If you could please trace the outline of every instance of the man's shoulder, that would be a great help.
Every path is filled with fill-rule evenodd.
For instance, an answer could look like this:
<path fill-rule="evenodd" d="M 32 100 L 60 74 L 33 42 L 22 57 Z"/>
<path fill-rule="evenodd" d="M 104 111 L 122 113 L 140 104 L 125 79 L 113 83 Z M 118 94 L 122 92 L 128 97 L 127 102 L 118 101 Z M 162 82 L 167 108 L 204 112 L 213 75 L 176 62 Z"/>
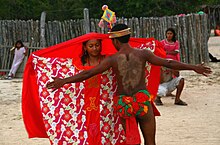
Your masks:
<path fill-rule="evenodd" d="M 130 53 L 140 58 L 144 58 L 148 57 L 148 54 L 151 53 L 149 50 L 145 49 L 134 48 L 134 50 Z"/>
<path fill-rule="evenodd" d="M 106 60 L 111 63 L 114 64 L 115 60 L 117 60 L 117 59 L 119 55 L 118 51 L 117 53 L 113 54 L 114 55 L 109 55 L 105 57 Z"/>
<path fill-rule="evenodd" d="M 150 51 L 147 49 L 142 49 L 135 47 L 134 46 L 134 51 L 144 53 L 148 53 Z"/>

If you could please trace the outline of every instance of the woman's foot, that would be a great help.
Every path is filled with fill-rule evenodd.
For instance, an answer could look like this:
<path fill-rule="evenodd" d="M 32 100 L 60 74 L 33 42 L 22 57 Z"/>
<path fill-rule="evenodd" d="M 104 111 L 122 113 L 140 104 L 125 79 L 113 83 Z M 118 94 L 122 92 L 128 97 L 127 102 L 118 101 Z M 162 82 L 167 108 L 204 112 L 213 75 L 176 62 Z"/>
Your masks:
<path fill-rule="evenodd" d="M 8 80 L 12 80 L 12 77 L 10 76 L 9 75 Z"/>
<path fill-rule="evenodd" d="M 8 75 L 10 76 L 5 77 L 5 79 L 10 80 L 14 77 L 12 76 Z"/>

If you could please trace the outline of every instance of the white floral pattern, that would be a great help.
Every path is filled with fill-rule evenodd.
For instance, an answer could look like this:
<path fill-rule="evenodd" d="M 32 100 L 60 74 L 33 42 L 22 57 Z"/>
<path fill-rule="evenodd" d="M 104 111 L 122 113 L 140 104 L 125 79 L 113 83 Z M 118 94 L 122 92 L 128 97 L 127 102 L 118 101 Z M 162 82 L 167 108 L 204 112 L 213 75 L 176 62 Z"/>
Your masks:
<path fill-rule="evenodd" d="M 79 70 L 74 67 L 72 63 L 72 59 L 68 58 L 65 59 L 61 58 L 46 58 L 33 55 L 33 65 L 36 73 L 39 90 L 40 103 L 44 122 L 46 131 L 49 138 L 52 144 L 56 145 L 65 144 L 72 144 L 81 145 L 88 144 L 88 132 L 86 124 L 85 126 L 86 118 L 86 110 L 82 108 L 85 106 L 84 98 L 84 94 L 85 84 L 84 82 L 68 84 L 53 92 L 45 87 L 48 82 L 52 80 L 52 77 L 56 77 L 63 78 L 67 77 L 72 76 L 80 72 Z M 119 144 L 124 142 L 125 138 L 123 129 L 121 124 L 120 124 L 118 116 L 114 115 L 112 108 L 113 103 L 112 99 L 115 94 L 116 90 L 116 84 L 112 70 L 104 72 L 101 76 L 100 99 L 100 121 L 101 143 L 103 144 Z"/>

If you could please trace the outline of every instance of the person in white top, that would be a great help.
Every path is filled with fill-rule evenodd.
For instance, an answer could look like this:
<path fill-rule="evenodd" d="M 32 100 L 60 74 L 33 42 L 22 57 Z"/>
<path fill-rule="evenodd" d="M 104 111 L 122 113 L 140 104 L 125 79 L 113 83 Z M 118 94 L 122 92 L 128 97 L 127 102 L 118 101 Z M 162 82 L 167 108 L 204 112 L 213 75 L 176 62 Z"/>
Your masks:
<path fill-rule="evenodd" d="M 12 79 L 15 75 L 17 71 L 17 70 L 22 62 L 23 62 L 25 55 L 26 57 L 27 52 L 26 48 L 22 42 L 23 41 L 19 40 L 15 43 L 15 48 L 14 48 L 15 50 L 13 62 L 9 73 L 7 79 Z"/>

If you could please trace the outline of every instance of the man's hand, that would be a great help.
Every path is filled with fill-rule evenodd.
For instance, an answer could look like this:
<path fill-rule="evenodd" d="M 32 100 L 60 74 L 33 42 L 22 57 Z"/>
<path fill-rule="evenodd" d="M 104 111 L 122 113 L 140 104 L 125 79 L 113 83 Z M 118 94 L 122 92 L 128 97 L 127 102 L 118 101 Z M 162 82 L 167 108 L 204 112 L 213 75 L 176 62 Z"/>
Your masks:
<path fill-rule="evenodd" d="M 212 73 L 211 69 L 209 67 L 205 66 L 204 67 L 204 63 L 197 65 L 196 66 L 194 70 L 196 73 L 201 74 L 207 77 L 208 75 Z"/>
<path fill-rule="evenodd" d="M 52 82 L 50 82 L 45 86 L 49 89 L 55 89 L 53 91 L 63 86 L 65 83 L 64 79 L 56 78 L 52 78 L 55 80 Z"/>

